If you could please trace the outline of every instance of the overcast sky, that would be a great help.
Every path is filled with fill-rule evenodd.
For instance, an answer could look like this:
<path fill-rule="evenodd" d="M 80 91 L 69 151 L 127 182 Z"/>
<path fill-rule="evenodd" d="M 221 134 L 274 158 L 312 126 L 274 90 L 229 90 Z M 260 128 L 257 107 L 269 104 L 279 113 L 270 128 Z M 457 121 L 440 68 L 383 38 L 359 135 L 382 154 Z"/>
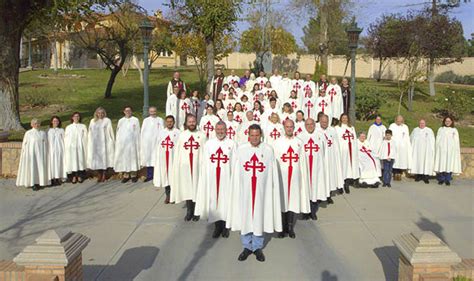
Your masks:
<path fill-rule="evenodd" d="M 353 13 L 356 17 L 359 26 L 363 27 L 365 32 L 370 23 L 374 21 L 378 17 L 385 13 L 403 13 L 410 9 L 422 9 L 423 3 L 430 2 L 429 0 L 378 0 L 355 0 L 354 9 Z M 469 39 L 472 38 L 470 34 L 474 32 L 474 0 L 469 3 L 462 3 L 460 7 L 452 10 L 452 15 L 462 22 L 465 37 Z M 294 35 L 299 45 L 302 45 L 301 37 L 303 36 L 303 27 L 307 24 L 310 14 L 301 13 L 299 17 L 293 16 L 286 28 L 290 32 Z M 152 13 L 158 9 L 162 10 L 166 16 L 168 8 L 162 4 L 170 2 L 167 0 L 138 0 L 139 4 Z M 292 1 L 290 0 L 272 0 L 274 10 L 285 10 Z M 248 25 L 243 21 L 237 23 L 239 33 L 248 28 Z"/>

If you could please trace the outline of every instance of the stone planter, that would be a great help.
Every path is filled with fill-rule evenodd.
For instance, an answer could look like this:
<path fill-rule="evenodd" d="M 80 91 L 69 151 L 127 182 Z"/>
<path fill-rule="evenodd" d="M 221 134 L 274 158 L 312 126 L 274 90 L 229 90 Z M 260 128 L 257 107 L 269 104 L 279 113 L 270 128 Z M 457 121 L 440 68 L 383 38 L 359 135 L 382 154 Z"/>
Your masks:
<path fill-rule="evenodd" d="M 0 142 L 7 142 L 8 140 L 9 135 L 10 137 L 10 133 L 7 131 L 0 131 Z"/>

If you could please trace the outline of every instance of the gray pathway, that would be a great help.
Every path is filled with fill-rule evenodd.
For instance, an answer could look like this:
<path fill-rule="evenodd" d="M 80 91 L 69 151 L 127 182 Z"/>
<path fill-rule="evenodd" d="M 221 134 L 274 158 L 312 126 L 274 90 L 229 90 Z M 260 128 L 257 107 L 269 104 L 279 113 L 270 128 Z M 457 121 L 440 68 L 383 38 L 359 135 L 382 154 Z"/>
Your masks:
<path fill-rule="evenodd" d="M 397 280 L 397 249 L 393 246 L 392 239 L 400 234 L 418 230 L 431 230 L 445 241 L 463 257 L 474 257 L 474 181 L 457 181 L 450 188 L 411 182 L 396 183 L 392 189 L 361 189 L 335 198 L 335 205 L 320 209 L 318 222 L 298 221 L 296 228 L 297 239 L 268 237 L 265 252 L 268 261 L 259 264 L 252 255 L 246 262 L 240 263 L 236 259 L 241 250 L 238 233 L 232 233 L 229 239 L 210 239 L 212 228 L 203 222 L 187 223 L 183 221 L 184 205 L 163 205 L 163 190 L 142 183 L 121 185 L 117 180 L 100 185 L 92 181 L 88 181 L 81 185 L 69 184 L 36 192 L 14 188 L 12 180 L 0 180 L 0 259 L 11 259 L 20 251 L 48 228 L 65 229 L 83 233 L 93 239 L 83 254 L 84 267 L 86 280 L 240 280 L 244 279 L 261 280 Z"/>

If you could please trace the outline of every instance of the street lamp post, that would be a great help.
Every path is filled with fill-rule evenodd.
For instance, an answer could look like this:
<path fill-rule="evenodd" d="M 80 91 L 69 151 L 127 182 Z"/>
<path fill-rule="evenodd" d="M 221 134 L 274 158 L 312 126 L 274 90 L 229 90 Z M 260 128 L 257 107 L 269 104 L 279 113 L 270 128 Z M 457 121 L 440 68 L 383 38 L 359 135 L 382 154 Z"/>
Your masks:
<path fill-rule="evenodd" d="M 144 100 L 143 113 L 143 117 L 148 117 L 149 101 L 149 84 L 148 80 L 149 76 L 148 53 L 149 45 L 151 41 L 152 33 L 154 27 L 150 21 L 146 17 L 141 24 L 140 27 L 141 35 L 142 35 L 144 58 L 144 75 L 143 79 L 144 89 Z"/>
<path fill-rule="evenodd" d="M 353 21 L 352 25 L 346 29 L 346 34 L 347 32 L 349 42 L 348 46 L 351 51 L 351 94 L 350 99 L 349 116 L 353 125 L 355 125 L 356 115 L 355 103 L 356 91 L 355 71 L 356 59 L 356 51 L 358 46 L 359 36 L 362 31 L 362 29 L 358 27 L 356 22 Z"/>

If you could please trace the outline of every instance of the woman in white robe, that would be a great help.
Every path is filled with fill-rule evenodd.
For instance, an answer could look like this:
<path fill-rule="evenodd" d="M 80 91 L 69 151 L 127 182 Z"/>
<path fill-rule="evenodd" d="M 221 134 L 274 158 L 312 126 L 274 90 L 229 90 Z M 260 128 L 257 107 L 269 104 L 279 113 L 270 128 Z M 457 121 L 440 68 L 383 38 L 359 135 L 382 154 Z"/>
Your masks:
<path fill-rule="evenodd" d="M 20 158 L 19 167 L 17 175 L 16 184 L 17 186 L 32 187 L 35 192 L 42 186 L 43 187 L 49 185 L 48 168 L 48 146 L 46 133 L 40 130 L 39 131 L 40 123 L 37 119 L 33 119 L 31 122 L 32 129 L 28 130 L 25 134 L 23 138 L 22 148 Z"/>
<path fill-rule="evenodd" d="M 419 127 L 414 128 L 410 136 L 411 143 L 412 147 L 412 167 L 410 173 L 414 175 L 417 182 L 423 180 L 427 184 L 429 184 L 429 177 L 434 175 L 435 144 L 435 137 L 432 129 L 426 126 L 426 122 L 423 118 L 419 122 Z"/>
<path fill-rule="evenodd" d="M 393 165 L 393 177 L 395 181 L 400 181 L 402 176 L 403 171 L 410 170 L 412 165 L 412 148 L 410 140 L 409 130 L 408 126 L 404 123 L 404 119 L 400 114 L 395 118 L 395 122 L 390 125 L 389 129 L 393 132 L 392 139 L 394 142 L 396 147 L 396 151 L 397 155 L 395 157 L 396 160 Z"/>
<path fill-rule="evenodd" d="M 66 173 L 64 165 L 64 129 L 61 128 L 61 119 L 57 116 L 53 116 L 50 121 L 50 127 L 47 132 L 48 142 L 48 162 L 49 178 L 52 186 L 57 186 L 62 184 L 62 179 L 66 179 Z"/>
<path fill-rule="evenodd" d="M 77 181 L 81 183 L 83 182 L 84 171 L 86 170 L 87 140 L 87 126 L 81 123 L 81 116 L 79 112 L 73 112 L 71 119 L 71 124 L 66 127 L 65 132 L 65 136 L 64 140 L 65 146 L 65 169 L 66 173 L 70 176 L 71 181 L 74 185 Z"/>
<path fill-rule="evenodd" d="M 102 182 L 106 181 L 106 170 L 113 167 L 115 144 L 115 139 L 111 121 L 107 116 L 104 108 L 100 107 L 95 110 L 94 117 L 90 122 L 88 131 L 87 148 L 87 168 L 98 172 L 98 182 Z"/>
<path fill-rule="evenodd" d="M 377 155 L 384 138 L 386 129 L 385 125 L 382 124 L 382 120 L 380 115 L 376 115 L 375 121 L 369 128 L 367 136 L 367 140 L 370 144 L 370 146 L 375 154 Z"/>
<path fill-rule="evenodd" d="M 434 171 L 438 173 L 438 182 L 440 185 L 445 184 L 449 186 L 452 179 L 452 174 L 461 174 L 461 160 L 460 145 L 459 134 L 456 128 L 455 129 L 453 119 L 449 117 L 445 117 L 443 121 L 443 126 L 438 129 L 436 140 L 436 151 Z"/>
<path fill-rule="evenodd" d="M 360 175 L 359 168 L 358 145 L 356 137 L 356 132 L 354 127 L 350 125 L 349 115 L 347 114 L 340 115 L 339 125 L 335 127 L 338 136 L 338 140 L 342 165 L 342 170 L 344 181 L 344 190 L 346 193 L 350 193 L 350 185 L 354 186 L 356 182 Z"/>

